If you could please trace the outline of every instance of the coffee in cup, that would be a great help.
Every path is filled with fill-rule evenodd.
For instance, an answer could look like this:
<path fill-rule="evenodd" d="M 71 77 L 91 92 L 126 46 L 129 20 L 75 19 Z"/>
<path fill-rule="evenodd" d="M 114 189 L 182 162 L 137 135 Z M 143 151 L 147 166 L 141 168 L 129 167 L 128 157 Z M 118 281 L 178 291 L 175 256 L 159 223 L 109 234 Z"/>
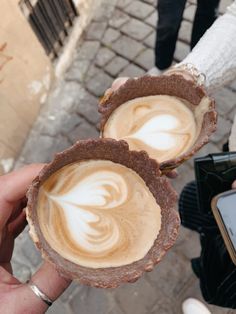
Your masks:
<path fill-rule="evenodd" d="M 99 110 L 102 115 L 101 126 L 101 137 L 106 138 L 114 138 L 118 140 L 122 139 L 127 141 L 131 150 L 146 151 L 150 157 L 161 163 L 161 170 L 166 170 L 175 168 L 184 161 L 188 159 L 208 141 L 210 135 L 216 130 L 216 112 L 214 108 L 214 102 L 206 93 L 204 89 L 193 82 L 189 81 L 178 75 L 166 76 L 165 75 L 158 77 L 145 76 L 137 79 L 130 79 L 122 86 L 118 90 L 103 98 L 99 106 Z"/>
<path fill-rule="evenodd" d="M 78 141 L 74 146 L 57 155 L 54 161 L 43 169 L 32 185 L 28 193 L 27 217 L 30 227 L 30 233 L 36 245 L 41 251 L 44 258 L 54 264 L 60 274 L 88 285 L 100 287 L 115 287 L 124 282 L 132 282 L 138 279 L 144 271 L 150 271 L 160 260 L 175 241 L 179 225 L 179 218 L 175 209 L 176 199 L 176 194 L 167 179 L 160 177 L 159 165 L 144 152 L 133 152 L 129 150 L 126 142 L 107 139 Z"/>

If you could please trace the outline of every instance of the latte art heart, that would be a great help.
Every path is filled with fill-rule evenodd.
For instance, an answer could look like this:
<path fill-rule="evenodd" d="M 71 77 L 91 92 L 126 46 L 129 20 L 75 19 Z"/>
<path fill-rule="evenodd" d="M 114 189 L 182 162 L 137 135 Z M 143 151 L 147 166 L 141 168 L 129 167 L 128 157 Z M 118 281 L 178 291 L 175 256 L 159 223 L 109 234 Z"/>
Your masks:
<path fill-rule="evenodd" d="M 38 215 L 41 230 L 45 238 L 52 248 L 65 258 L 80 265 L 94 268 L 119 266 L 129 264 L 144 257 L 153 244 L 160 229 L 161 223 L 161 217 L 160 208 L 144 182 L 134 171 L 121 165 L 108 161 L 96 160 L 70 164 L 61 169 L 50 177 L 40 188 L 39 198 Z"/>
<path fill-rule="evenodd" d="M 150 157 L 154 158 L 161 162 L 178 156 L 188 150 L 192 146 L 197 135 L 196 121 L 192 112 L 182 100 L 172 96 L 162 95 L 139 98 L 129 101 L 116 109 L 112 114 L 106 123 L 103 133 L 103 137 L 109 137 L 117 139 L 124 139 L 129 143 L 130 149 L 139 150 L 145 150 L 149 153 Z"/>
<path fill-rule="evenodd" d="M 173 116 L 164 114 L 152 118 L 145 123 L 136 133 L 127 136 L 127 139 L 138 139 L 150 146 L 158 150 L 165 150 L 173 148 L 176 144 L 175 137 L 176 133 L 174 131 L 179 125 L 179 121 Z M 173 133 L 171 131 L 173 130 Z"/>

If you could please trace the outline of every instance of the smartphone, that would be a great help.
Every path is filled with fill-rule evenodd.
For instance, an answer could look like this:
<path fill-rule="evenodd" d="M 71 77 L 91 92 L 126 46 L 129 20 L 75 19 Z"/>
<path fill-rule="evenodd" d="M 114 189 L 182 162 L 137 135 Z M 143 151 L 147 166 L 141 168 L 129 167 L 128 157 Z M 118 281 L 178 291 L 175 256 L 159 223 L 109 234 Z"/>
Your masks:
<path fill-rule="evenodd" d="M 211 203 L 211 207 L 215 218 L 222 236 L 228 251 L 233 263 L 236 265 L 236 190 L 231 190 L 226 192 L 219 194 L 212 199 Z"/>

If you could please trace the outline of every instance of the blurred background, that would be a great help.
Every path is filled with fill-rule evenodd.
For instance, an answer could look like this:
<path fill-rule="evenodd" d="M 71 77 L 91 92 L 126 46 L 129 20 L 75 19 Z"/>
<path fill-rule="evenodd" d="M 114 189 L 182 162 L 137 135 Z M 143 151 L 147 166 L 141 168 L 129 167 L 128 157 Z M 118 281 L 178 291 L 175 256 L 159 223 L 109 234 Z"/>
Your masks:
<path fill-rule="evenodd" d="M 99 115 L 96 110 L 99 99 L 117 76 L 141 76 L 154 66 L 154 50 L 157 19 L 156 0 L 51 0 L 1 0 L 0 47 L 0 174 L 29 163 L 50 161 L 55 153 L 64 149 L 73 144 L 76 140 L 98 136 Z M 114 314 L 180 314 L 182 301 L 188 297 L 201 298 L 199 283 L 190 267 L 190 259 L 199 255 L 199 242 L 198 235 L 182 227 L 176 244 L 154 271 L 145 275 L 137 283 L 125 285 L 115 290 L 100 290 L 73 283 L 47 313 Z M 236 81 L 213 95 L 216 99 L 219 115 L 218 128 L 210 143 L 202 149 L 198 156 L 221 151 L 222 145 L 227 140 L 236 110 Z M 18 238 L 13 260 L 14 274 L 22 281 L 26 281 L 41 263 L 41 258 L 30 239 L 27 230 Z M 188 0 L 186 5 L 175 52 L 174 62 L 180 61 L 188 54 L 193 20 L 196 8 L 196 0 Z M 172 182 L 179 193 L 185 184 L 194 178 L 192 159 L 179 168 L 179 177 Z M 234 313 L 229 310 L 211 306 L 212 314 Z M 220 6 L 220 14 L 224 13 L 226 8 L 232 1 L 222 0 Z"/>

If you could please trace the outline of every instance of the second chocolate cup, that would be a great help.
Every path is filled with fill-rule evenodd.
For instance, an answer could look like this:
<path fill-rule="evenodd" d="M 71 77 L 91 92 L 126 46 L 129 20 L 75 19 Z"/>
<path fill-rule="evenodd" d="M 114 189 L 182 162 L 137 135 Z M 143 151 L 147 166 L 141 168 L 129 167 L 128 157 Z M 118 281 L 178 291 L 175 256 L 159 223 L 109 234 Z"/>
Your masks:
<path fill-rule="evenodd" d="M 179 75 L 174 75 L 168 76 L 164 75 L 156 77 L 146 75 L 136 79 L 130 79 L 117 90 L 104 97 L 100 102 L 99 107 L 99 112 L 102 114 L 100 127 L 101 133 L 101 137 L 107 137 L 104 133 L 107 123 L 111 125 L 114 114 L 120 106 L 130 101 L 143 97 L 162 95 L 173 96 L 182 101 L 183 101 L 193 114 L 197 129 L 196 137 L 189 148 L 181 154 L 161 161 L 157 160 L 160 164 L 161 173 L 166 173 L 174 169 L 193 156 L 204 145 L 209 142 L 209 139 L 212 133 L 216 130 L 217 114 L 215 110 L 215 103 L 213 99 L 208 96 L 206 91 L 203 87 L 198 85 L 194 82 L 185 79 Z M 129 148 L 135 150 L 145 150 L 145 146 L 140 149 Z M 121 139 L 126 140 L 123 136 L 115 139 Z M 122 126 L 124 120 L 119 122 Z"/>

